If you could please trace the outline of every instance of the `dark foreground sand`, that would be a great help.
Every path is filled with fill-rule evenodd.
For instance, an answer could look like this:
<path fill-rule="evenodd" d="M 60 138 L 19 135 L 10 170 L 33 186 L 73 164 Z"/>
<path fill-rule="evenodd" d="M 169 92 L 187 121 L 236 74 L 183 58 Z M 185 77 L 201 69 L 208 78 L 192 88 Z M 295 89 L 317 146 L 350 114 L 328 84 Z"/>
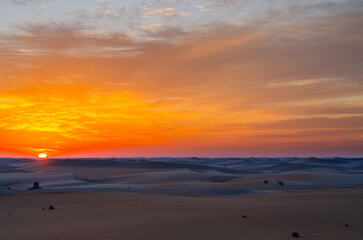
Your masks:
<path fill-rule="evenodd" d="M 72 193 L 43 193 L 39 192 L 29 193 L 5 194 L 0 195 L 0 239 L 148 239 L 240 239 L 248 239 L 252 240 L 265 239 L 294 239 L 290 234 L 295 231 L 306 236 L 302 239 L 363 239 L 363 189 L 326 189 L 324 190 L 304 190 L 287 193 L 264 195 L 210 196 L 189 196 L 148 193 L 114 192 L 110 193 L 94 192 Z M 57 210 L 48 210 L 49 205 L 54 205 Z"/>

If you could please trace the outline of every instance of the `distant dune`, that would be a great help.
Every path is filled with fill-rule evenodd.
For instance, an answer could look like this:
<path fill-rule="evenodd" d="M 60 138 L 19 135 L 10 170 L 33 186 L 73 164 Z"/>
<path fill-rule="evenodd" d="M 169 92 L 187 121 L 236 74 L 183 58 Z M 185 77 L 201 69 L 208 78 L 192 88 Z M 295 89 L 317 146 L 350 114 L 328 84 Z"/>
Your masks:
<path fill-rule="evenodd" d="M 43 191 L 57 192 L 62 191 L 134 191 L 180 193 L 185 193 L 242 194 L 249 193 L 290 191 L 296 189 L 343 188 L 358 188 L 363 187 L 363 159 L 325 158 L 196 158 L 124 158 L 99 159 L 86 158 L 88 159 L 50 159 L 42 161 L 35 159 L 0 159 L 0 193 L 19 192 L 25 191 L 36 181 L 40 182 Z M 268 184 L 263 182 L 267 180 Z M 283 182 L 283 186 L 279 182 Z"/>

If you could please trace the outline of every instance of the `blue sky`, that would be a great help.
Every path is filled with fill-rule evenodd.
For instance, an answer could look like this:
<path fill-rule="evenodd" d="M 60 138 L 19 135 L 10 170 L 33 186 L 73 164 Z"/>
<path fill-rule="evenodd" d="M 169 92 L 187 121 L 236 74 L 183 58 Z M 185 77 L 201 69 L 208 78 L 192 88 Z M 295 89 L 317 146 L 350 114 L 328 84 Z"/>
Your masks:
<path fill-rule="evenodd" d="M 130 33 L 138 33 L 140 28 L 153 28 L 166 24 L 180 26 L 188 30 L 198 28 L 198 27 L 219 22 L 229 22 L 243 24 L 262 18 L 271 13 L 272 9 L 278 15 L 284 15 L 280 20 L 290 21 L 302 19 L 294 13 L 293 17 L 288 15 L 293 9 L 301 8 L 303 16 L 308 16 L 312 14 L 328 14 L 329 5 L 333 6 L 344 3 L 354 2 L 355 1 L 333 0 L 288 0 L 266 1 L 236 0 L 184 0 L 149 1 L 131 0 L 129 1 L 105 0 L 14 0 L 0 0 L 0 31 L 16 31 L 17 26 L 29 23 L 45 23 L 51 21 L 61 24 L 62 23 L 75 24 L 80 22 L 90 29 L 102 32 L 107 32 L 120 31 Z M 315 6 L 310 10 L 304 10 Z M 315 7 L 321 5 L 320 9 Z"/>

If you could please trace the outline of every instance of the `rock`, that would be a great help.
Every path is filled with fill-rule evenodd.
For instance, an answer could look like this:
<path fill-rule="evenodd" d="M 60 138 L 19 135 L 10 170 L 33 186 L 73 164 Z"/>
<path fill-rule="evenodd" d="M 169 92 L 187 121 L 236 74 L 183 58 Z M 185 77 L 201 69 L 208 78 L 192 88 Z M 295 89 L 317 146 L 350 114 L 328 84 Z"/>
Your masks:
<path fill-rule="evenodd" d="M 33 185 L 33 187 L 27 189 L 30 190 L 43 189 L 39 187 L 39 182 L 34 182 Z"/>

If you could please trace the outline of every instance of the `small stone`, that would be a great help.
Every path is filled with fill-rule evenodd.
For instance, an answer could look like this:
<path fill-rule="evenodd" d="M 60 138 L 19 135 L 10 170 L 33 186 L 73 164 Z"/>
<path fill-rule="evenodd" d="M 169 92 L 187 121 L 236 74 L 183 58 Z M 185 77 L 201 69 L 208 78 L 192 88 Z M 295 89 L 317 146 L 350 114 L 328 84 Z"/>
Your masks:
<path fill-rule="evenodd" d="M 33 186 L 34 187 L 28 188 L 28 190 L 32 190 L 41 189 L 39 185 L 39 182 L 35 182 L 34 181 Z"/>

